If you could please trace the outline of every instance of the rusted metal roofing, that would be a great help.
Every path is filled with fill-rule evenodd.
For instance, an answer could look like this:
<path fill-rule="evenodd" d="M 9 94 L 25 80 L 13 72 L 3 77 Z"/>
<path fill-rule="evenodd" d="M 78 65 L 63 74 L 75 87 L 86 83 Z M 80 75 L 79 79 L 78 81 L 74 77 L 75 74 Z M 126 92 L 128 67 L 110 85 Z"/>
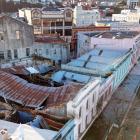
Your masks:
<path fill-rule="evenodd" d="M 31 107 L 35 108 L 40 106 L 46 101 L 46 107 L 51 106 L 62 104 L 69 101 L 70 100 L 75 97 L 75 96 L 79 90 L 83 85 L 77 84 L 69 84 L 64 86 L 58 87 L 49 87 L 41 86 L 29 83 L 25 80 L 22 79 L 17 76 L 1 71 L 0 72 L 0 96 L 5 98 L 9 100 L 27 107 Z M 47 101 L 45 100 L 47 99 Z"/>
<path fill-rule="evenodd" d="M 21 65 L 22 66 L 15 66 L 8 68 L 2 68 L 1 70 L 5 72 L 17 75 L 29 75 L 30 73 L 30 72 L 26 70 L 25 66 Z"/>
<path fill-rule="evenodd" d="M 53 88 L 53 90 L 52 94 L 50 94 L 47 100 L 47 107 L 56 106 L 58 106 L 66 103 L 70 100 L 71 100 L 76 96 L 78 92 L 83 86 L 82 84 L 73 83 L 72 85 L 72 83 L 64 86 L 63 85 L 63 89 L 62 87 L 56 88 L 57 87 Z"/>

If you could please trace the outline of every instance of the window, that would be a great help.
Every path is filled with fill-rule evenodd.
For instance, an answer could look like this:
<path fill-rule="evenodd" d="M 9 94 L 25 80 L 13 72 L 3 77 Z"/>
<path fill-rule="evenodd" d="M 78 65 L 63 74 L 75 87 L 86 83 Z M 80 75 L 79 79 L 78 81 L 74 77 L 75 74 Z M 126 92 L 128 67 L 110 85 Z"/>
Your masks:
<path fill-rule="evenodd" d="M 104 93 L 104 100 L 107 100 L 107 96 L 108 90 Z"/>
<path fill-rule="evenodd" d="M 7 53 L 7 58 L 10 59 L 12 58 L 11 50 L 8 50 Z"/>
<path fill-rule="evenodd" d="M 37 49 L 36 50 L 35 48 L 34 53 L 37 54 Z"/>
<path fill-rule="evenodd" d="M 16 39 L 20 39 L 20 31 L 16 31 Z"/>
<path fill-rule="evenodd" d="M 85 121 L 86 127 L 87 129 L 88 121 L 88 116 L 86 116 L 86 121 L 85 119 L 86 123 Z"/>
<path fill-rule="evenodd" d="M 56 26 L 63 26 L 63 22 L 56 22 Z"/>
<path fill-rule="evenodd" d="M 39 55 L 40 57 L 42 53 L 42 49 L 39 49 Z"/>
<path fill-rule="evenodd" d="M 92 107 L 91 117 L 93 117 L 94 109 Z"/>
<path fill-rule="evenodd" d="M 71 36 L 72 34 L 72 30 L 70 29 L 65 29 L 65 36 Z"/>
<path fill-rule="evenodd" d="M 93 93 L 92 101 L 94 104 L 94 95 Z"/>
<path fill-rule="evenodd" d="M 30 48 L 26 48 L 26 55 L 27 57 L 30 56 Z"/>
<path fill-rule="evenodd" d="M 70 11 L 66 12 L 66 17 L 71 18 L 72 15 Z"/>
<path fill-rule="evenodd" d="M 0 51 L 0 60 L 4 59 L 4 52 L 2 51 Z"/>
<path fill-rule="evenodd" d="M 38 11 L 33 11 L 32 15 L 34 19 L 35 18 L 39 18 L 40 16 L 40 12 Z"/>
<path fill-rule="evenodd" d="M 51 26 L 55 26 L 57 24 L 55 22 L 51 22 Z"/>
<path fill-rule="evenodd" d="M 110 85 L 109 90 L 109 95 L 110 95 L 112 91 L 112 87 Z"/>
<path fill-rule="evenodd" d="M 79 113 L 79 118 L 80 118 L 82 113 L 81 110 L 82 110 L 80 106 Z"/>
<path fill-rule="evenodd" d="M 87 110 L 89 107 L 89 103 L 87 99 L 86 108 Z"/>
<path fill-rule="evenodd" d="M 72 26 L 72 22 L 65 22 L 65 26 Z"/>
<path fill-rule="evenodd" d="M 78 137 L 80 137 L 81 131 L 80 133 L 81 128 L 81 124 L 79 124 L 78 129 Z"/>
<path fill-rule="evenodd" d="M 5 39 L 3 38 L 5 37 L 1 36 L 1 41 Z"/>
<path fill-rule="evenodd" d="M 49 50 L 47 48 L 46 50 L 46 55 L 50 54 L 49 53 Z"/>
<path fill-rule="evenodd" d="M 15 59 L 18 58 L 18 53 L 17 49 L 14 49 L 14 57 Z"/>
<path fill-rule="evenodd" d="M 57 29 L 56 31 L 61 37 L 63 34 L 63 30 L 59 29 Z"/>
<path fill-rule="evenodd" d="M 56 54 L 56 48 L 54 51 L 54 54 Z"/>

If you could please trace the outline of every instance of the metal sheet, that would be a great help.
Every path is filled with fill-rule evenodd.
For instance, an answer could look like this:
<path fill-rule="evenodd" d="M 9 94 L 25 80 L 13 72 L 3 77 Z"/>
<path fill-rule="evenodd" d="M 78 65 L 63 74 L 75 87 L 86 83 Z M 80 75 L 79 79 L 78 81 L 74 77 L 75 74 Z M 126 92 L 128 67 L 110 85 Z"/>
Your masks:
<path fill-rule="evenodd" d="M 74 83 L 71 83 L 67 85 L 59 87 L 49 87 L 41 86 L 29 83 L 25 80 L 22 79 L 17 76 L 1 71 L 0 72 L 0 96 L 5 98 L 9 100 L 27 107 L 30 107 L 35 108 L 40 106 L 46 101 L 46 107 L 49 106 L 62 104 L 69 101 L 70 100 L 75 97 L 75 96 L 80 89 L 83 85 L 78 84 Z M 47 101 L 45 100 L 47 99 Z"/>

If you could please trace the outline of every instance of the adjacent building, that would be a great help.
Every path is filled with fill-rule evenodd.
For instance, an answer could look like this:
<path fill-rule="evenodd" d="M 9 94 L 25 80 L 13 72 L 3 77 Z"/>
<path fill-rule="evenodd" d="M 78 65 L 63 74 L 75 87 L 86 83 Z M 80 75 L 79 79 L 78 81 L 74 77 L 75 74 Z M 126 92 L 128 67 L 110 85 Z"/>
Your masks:
<path fill-rule="evenodd" d="M 95 26 L 99 28 L 100 27 L 110 27 L 110 30 L 123 31 L 136 31 L 140 32 L 140 24 L 135 22 L 130 22 L 120 21 L 122 22 L 118 21 L 106 20 L 102 21 L 104 20 L 100 21 L 97 21 L 95 24 Z"/>
<path fill-rule="evenodd" d="M 7 2 L 11 1 L 15 3 L 22 3 L 22 2 L 34 4 L 41 3 L 41 4 L 45 4 L 46 0 L 6 0 Z"/>
<path fill-rule="evenodd" d="M 4 62 L 9 61 L 13 61 L 20 60 L 25 58 L 29 58 L 31 56 L 32 52 L 32 47 L 34 40 L 33 32 L 33 28 L 29 25 L 24 22 L 17 20 L 8 16 L 4 14 L 0 15 L 0 50 L 0 59 L 1 63 Z"/>
<path fill-rule="evenodd" d="M 137 9 L 132 9 L 134 10 L 129 9 L 125 10 L 122 10 L 120 14 L 113 14 L 112 17 L 112 21 L 119 21 L 123 22 L 121 21 L 126 22 L 131 22 L 135 23 L 133 22 L 140 23 L 140 9 L 139 8 Z"/>
<path fill-rule="evenodd" d="M 93 25 L 96 21 L 100 20 L 100 13 L 98 9 L 89 8 L 87 9 L 83 9 L 85 8 L 81 6 L 77 6 L 74 8 L 73 17 L 73 22 L 75 26 L 86 26 Z"/>
<path fill-rule="evenodd" d="M 75 123 L 76 125 L 74 129 L 74 136 L 76 140 L 80 139 L 84 134 L 86 131 L 101 112 L 102 110 L 110 99 L 113 92 L 120 84 L 131 69 L 132 67 L 131 54 L 131 50 L 128 49 L 124 50 L 104 49 L 96 48 L 91 51 L 87 53 L 65 65 L 62 65 L 62 70 L 61 70 L 53 75 L 53 80 L 58 82 L 67 83 L 74 82 L 82 84 L 84 84 L 84 87 L 79 90 L 74 98 L 68 102 L 67 103 L 67 115 L 73 117 L 74 117 Z"/>
<path fill-rule="evenodd" d="M 130 8 L 134 8 L 138 6 L 139 4 L 139 0 L 127 0 L 127 6 Z"/>
<path fill-rule="evenodd" d="M 52 36 L 48 36 L 40 37 L 42 36 L 35 37 L 34 51 L 34 55 L 35 54 L 42 57 L 50 60 L 54 65 L 57 64 L 65 63 L 69 61 L 70 59 L 70 45 L 58 35 L 54 35 Z"/>
<path fill-rule="evenodd" d="M 85 26 L 77 27 L 73 27 L 72 32 L 71 47 L 71 52 L 73 55 L 75 57 L 77 53 L 77 44 L 78 32 L 82 32 L 97 31 L 109 31 L 110 30 L 110 26 L 100 26 L 98 27 L 94 25 L 89 25 L 91 26 Z"/>
<path fill-rule="evenodd" d="M 103 32 L 79 32 L 78 34 L 78 38 L 77 55 L 80 56 L 82 54 L 86 53 L 86 52 L 91 50 L 91 49 L 100 47 L 101 48 L 109 48 L 116 49 L 116 50 L 121 48 L 121 50 L 128 48 L 128 49 L 133 48 L 134 48 L 140 45 L 140 37 L 139 32 L 133 31 L 107 31 Z"/>
<path fill-rule="evenodd" d="M 29 24 L 29 25 L 33 25 L 34 30 L 34 34 L 37 35 L 41 34 L 44 35 L 53 34 L 57 33 L 61 36 L 65 37 L 65 40 L 68 42 L 70 42 L 71 34 L 72 30 L 73 14 L 72 9 L 67 7 L 68 8 L 60 8 L 50 7 L 46 7 L 41 9 L 40 8 L 36 9 L 20 9 L 19 12 L 19 16 L 21 17 L 25 17 L 27 20 Z"/>

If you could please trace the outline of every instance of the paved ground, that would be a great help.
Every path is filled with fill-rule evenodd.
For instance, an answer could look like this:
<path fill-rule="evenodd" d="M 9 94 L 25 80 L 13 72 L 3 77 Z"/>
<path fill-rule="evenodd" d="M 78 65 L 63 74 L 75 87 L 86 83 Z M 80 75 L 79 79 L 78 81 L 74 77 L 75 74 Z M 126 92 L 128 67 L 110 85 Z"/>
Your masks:
<path fill-rule="evenodd" d="M 120 130 L 118 135 L 117 140 L 140 140 L 140 90 L 139 93 L 137 97 L 136 97 L 132 106 L 127 116 L 123 125 L 122 126 L 121 130 Z"/>

